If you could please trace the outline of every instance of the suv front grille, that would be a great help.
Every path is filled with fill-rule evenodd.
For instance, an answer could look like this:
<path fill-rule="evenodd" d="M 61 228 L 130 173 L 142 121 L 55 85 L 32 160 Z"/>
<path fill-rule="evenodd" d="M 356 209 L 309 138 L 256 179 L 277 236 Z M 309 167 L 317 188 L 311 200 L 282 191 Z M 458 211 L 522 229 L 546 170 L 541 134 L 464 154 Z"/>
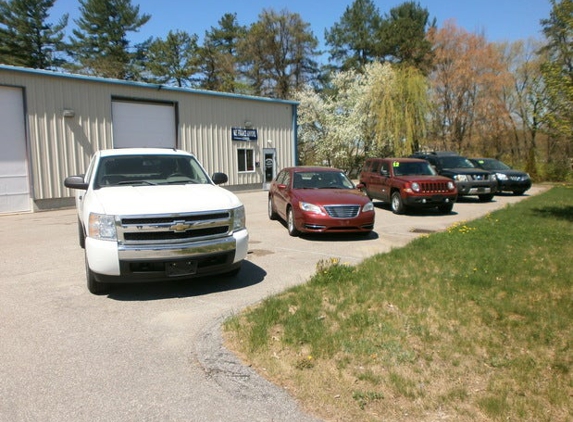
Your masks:
<path fill-rule="evenodd" d="M 117 229 L 120 243 L 135 245 L 144 243 L 148 244 L 175 243 L 195 239 L 200 240 L 227 236 L 230 232 L 232 226 L 231 213 L 227 211 L 215 212 L 172 215 L 161 215 L 120 217 Z"/>
<path fill-rule="evenodd" d="M 357 205 L 331 205 L 324 207 L 330 217 L 337 218 L 353 218 L 357 216 L 361 207 Z"/>
<path fill-rule="evenodd" d="M 440 193 L 449 192 L 448 186 L 448 182 L 420 182 L 419 184 L 421 188 L 421 192 L 426 193 Z"/>

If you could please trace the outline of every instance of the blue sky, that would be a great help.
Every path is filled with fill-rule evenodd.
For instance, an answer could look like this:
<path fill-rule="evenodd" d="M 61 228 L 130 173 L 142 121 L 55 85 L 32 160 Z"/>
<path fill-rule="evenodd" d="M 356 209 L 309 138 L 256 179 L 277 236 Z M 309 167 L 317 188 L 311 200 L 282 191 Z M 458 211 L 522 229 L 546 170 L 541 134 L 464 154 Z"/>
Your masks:
<path fill-rule="evenodd" d="M 324 41 L 324 31 L 331 28 L 342 16 L 346 8 L 352 4 L 353 0 L 251 0 L 247 1 L 227 0 L 132 0 L 132 4 L 140 6 L 140 12 L 150 14 L 151 18 L 138 34 L 130 33 L 129 40 L 135 43 L 151 37 L 164 37 L 171 30 L 182 30 L 199 36 L 201 40 L 206 30 L 218 26 L 219 19 L 226 13 L 236 13 L 239 24 L 249 25 L 256 20 L 263 9 L 285 10 L 300 14 L 303 20 L 310 24 L 311 29 L 322 45 Z M 548 18 L 551 8 L 549 0 L 416 0 L 423 8 L 427 8 L 432 18 L 436 17 L 439 28 L 447 19 L 454 19 L 457 25 L 471 32 L 484 33 L 488 41 L 513 41 L 530 38 L 542 39 L 540 19 Z M 79 0 L 56 0 L 50 16 L 54 21 L 64 13 L 70 13 L 70 19 L 66 33 L 70 34 L 75 25 L 73 21 L 79 17 Z M 386 14 L 392 8 L 402 4 L 406 0 L 373 0 L 382 15 Z"/>

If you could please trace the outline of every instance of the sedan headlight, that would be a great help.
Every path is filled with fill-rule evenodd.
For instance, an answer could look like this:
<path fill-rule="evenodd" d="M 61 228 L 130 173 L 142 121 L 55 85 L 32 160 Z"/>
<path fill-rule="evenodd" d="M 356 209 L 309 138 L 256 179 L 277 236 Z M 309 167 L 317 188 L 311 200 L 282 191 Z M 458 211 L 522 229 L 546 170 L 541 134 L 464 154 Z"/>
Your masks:
<path fill-rule="evenodd" d="M 461 181 L 469 181 L 469 179 L 467 175 L 454 175 L 454 180 Z"/>
<path fill-rule="evenodd" d="M 113 241 L 117 241 L 117 233 L 116 229 L 115 216 L 111 215 L 100 214 L 94 213 L 89 214 L 88 231 L 88 236 L 100 240 Z"/>
<path fill-rule="evenodd" d="M 232 224 L 233 230 L 234 232 L 242 230 L 246 228 L 246 218 L 245 209 L 243 205 L 232 210 L 233 226 Z"/>
<path fill-rule="evenodd" d="M 374 205 L 372 201 L 370 201 L 364 205 L 362 209 L 362 212 L 369 212 L 374 210 Z"/>
<path fill-rule="evenodd" d="M 307 212 L 318 213 L 318 214 L 322 213 L 322 212 L 319 206 L 310 203 L 304 202 L 299 202 L 299 205 L 302 210 Z"/>

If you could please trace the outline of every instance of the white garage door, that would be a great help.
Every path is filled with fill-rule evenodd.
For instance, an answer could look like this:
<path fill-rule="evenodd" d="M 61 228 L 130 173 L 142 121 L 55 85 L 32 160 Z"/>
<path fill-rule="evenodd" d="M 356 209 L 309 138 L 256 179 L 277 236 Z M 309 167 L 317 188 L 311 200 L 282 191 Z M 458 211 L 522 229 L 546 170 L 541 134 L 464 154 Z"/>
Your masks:
<path fill-rule="evenodd" d="M 21 88 L 0 87 L 0 213 L 31 211 L 31 199 L 26 148 L 25 125 L 23 102 L 23 93 Z"/>
<path fill-rule="evenodd" d="M 115 148 L 136 147 L 165 147 L 172 148 L 176 147 L 176 130 L 175 107 L 171 104 L 164 104 L 122 101 L 113 101 L 112 106 L 113 132 L 113 143 Z"/>

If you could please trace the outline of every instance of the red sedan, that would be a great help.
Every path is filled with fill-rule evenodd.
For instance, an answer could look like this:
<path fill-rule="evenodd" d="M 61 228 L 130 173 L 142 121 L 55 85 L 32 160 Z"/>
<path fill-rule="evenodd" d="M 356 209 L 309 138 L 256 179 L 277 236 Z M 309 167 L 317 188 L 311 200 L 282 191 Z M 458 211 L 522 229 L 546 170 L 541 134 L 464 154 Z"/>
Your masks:
<path fill-rule="evenodd" d="M 332 233 L 351 232 L 368 234 L 373 230 L 375 217 L 374 205 L 367 196 L 355 186 L 342 170 L 324 167 L 290 167 L 282 170 L 271 184 L 268 197 L 268 215 L 272 221 L 279 217 L 286 221 L 289 234 L 294 237 L 302 233 Z"/>

